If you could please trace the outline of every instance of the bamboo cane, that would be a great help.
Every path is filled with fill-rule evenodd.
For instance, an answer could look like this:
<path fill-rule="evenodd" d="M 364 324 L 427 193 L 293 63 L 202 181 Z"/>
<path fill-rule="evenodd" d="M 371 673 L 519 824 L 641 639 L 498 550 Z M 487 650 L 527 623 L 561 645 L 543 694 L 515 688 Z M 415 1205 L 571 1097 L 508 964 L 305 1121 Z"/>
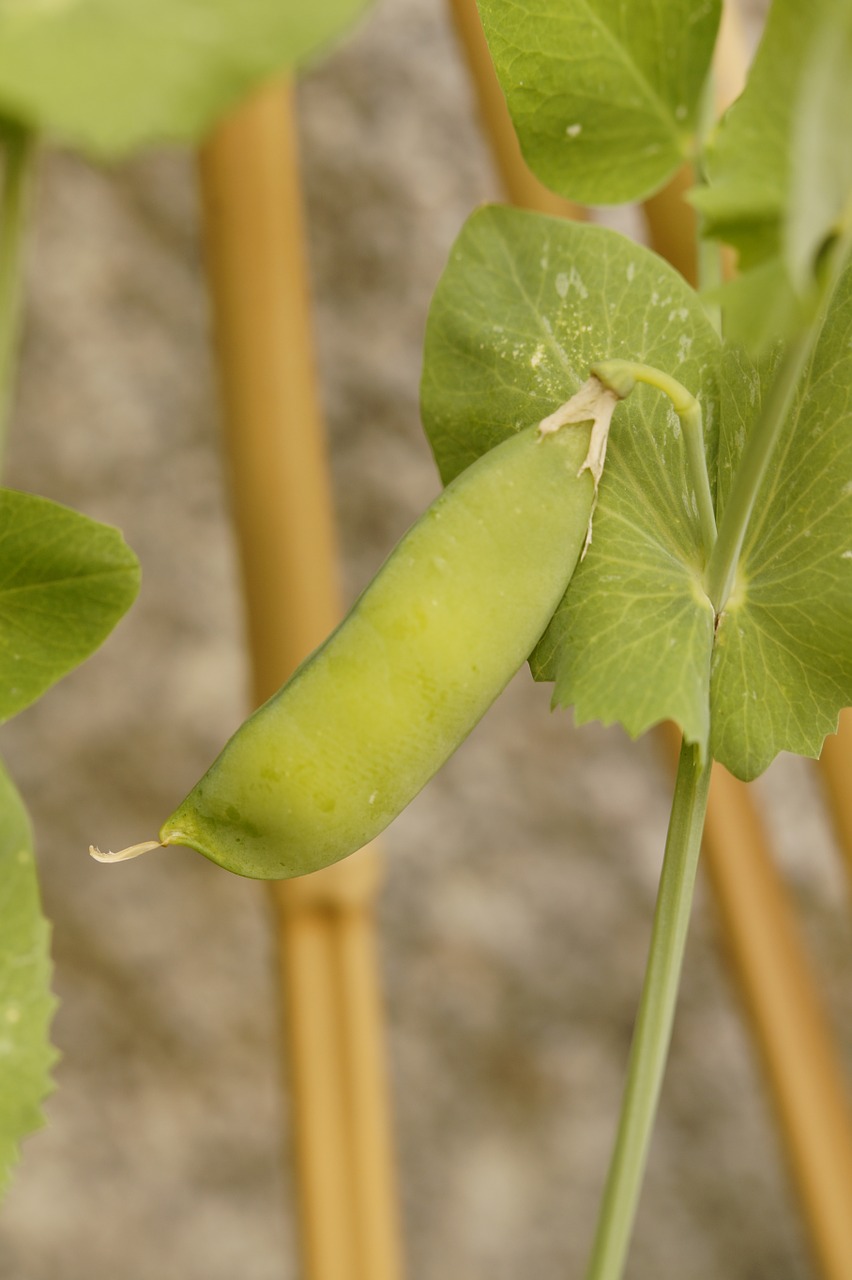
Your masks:
<path fill-rule="evenodd" d="M 705 861 L 723 921 L 725 936 L 769 1080 L 789 1163 L 816 1258 L 826 1280 L 849 1280 L 852 1268 L 852 1127 L 843 1072 L 789 897 L 774 866 L 764 830 L 746 787 L 719 766 L 714 767 L 705 836 Z"/>
<path fill-rule="evenodd" d="M 234 512 L 244 581 L 255 703 L 265 699 L 337 622 L 341 610 L 330 487 L 314 369 L 292 91 L 278 83 L 262 90 L 221 125 L 203 148 L 200 161 L 206 243 L 225 415 L 225 430 Z M 376 849 L 370 847 L 345 862 L 302 880 L 271 885 L 277 916 L 285 1018 L 287 1024 L 304 1272 L 308 1280 L 398 1280 L 401 1272 L 386 1078 L 371 910 L 379 878 Z"/>
<path fill-rule="evenodd" d="M 819 762 L 823 786 L 840 847 L 845 859 L 848 873 L 852 878 L 852 708 L 847 708 L 840 715 L 838 732 L 826 739 Z"/>
<path fill-rule="evenodd" d="M 772 863 L 763 829 L 747 788 L 718 766 L 714 771 L 704 839 L 705 860 L 721 914 L 730 951 L 772 1091 L 790 1165 L 815 1252 L 827 1280 L 848 1280 L 852 1274 L 852 1213 L 848 1212 L 852 1183 L 852 1131 L 842 1072 L 786 891 Z M 693 180 L 686 169 L 644 207 L 653 247 L 694 282 L 696 273 L 695 221 L 682 196 Z M 716 90 L 723 106 L 739 93 L 745 74 L 744 44 L 735 6 L 727 4 L 720 36 L 721 59 L 716 75 Z M 482 103 L 493 101 L 497 81 L 481 36 L 471 35 L 478 20 L 474 0 L 450 0 Z M 502 113 L 483 112 L 488 137 L 497 158 L 506 143 Z M 848 725 L 849 757 L 836 770 L 852 779 L 852 721 Z M 845 813 L 852 838 L 852 801 L 845 789 Z M 527 188 L 522 201 L 545 212 L 544 204 L 536 205 Z M 514 199 L 513 188 L 506 181 L 507 193 Z M 510 167 L 500 160 L 503 174 Z"/>
<path fill-rule="evenodd" d="M 557 196 L 541 183 L 529 169 L 523 157 L 504 96 L 494 71 L 486 39 L 474 0 L 450 0 L 451 15 L 466 59 L 481 118 L 491 145 L 492 155 L 507 195 L 512 204 L 545 213 L 579 219 L 586 216 L 582 207 Z"/>

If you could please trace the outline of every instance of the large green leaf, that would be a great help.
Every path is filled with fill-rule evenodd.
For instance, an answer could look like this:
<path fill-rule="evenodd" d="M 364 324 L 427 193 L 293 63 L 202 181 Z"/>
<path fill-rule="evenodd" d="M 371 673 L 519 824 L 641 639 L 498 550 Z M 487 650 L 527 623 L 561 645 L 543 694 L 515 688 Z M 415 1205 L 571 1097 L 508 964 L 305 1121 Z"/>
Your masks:
<path fill-rule="evenodd" d="M 36 700 L 48 687 L 91 654 L 99 646 L 136 597 L 139 584 L 139 564 L 118 531 L 42 497 L 0 489 L 0 720 L 5 720 Z"/>
<path fill-rule="evenodd" d="M 478 0 L 492 56 L 528 164 L 546 185 L 570 198 L 596 204 L 639 199 L 662 185 L 691 152 L 701 91 L 711 59 L 721 8 L 719 0 L 654 0 L 624 0 L 616 5 L 609 0 Z"/>
<path fill-rule="evenodd" d="M 355 18 L 365 0 L 139 0 L 0 0 L 0 114 L 7 114 L 100 157 L 113 157 L 150 142 L 196 140 L 254 85 L 305 58 Z"/>
<path fill-rule="evenodd" d="M 56 1002 L 50 991 L 49 926 L 42 916 L 28 818 L 16 789 L 0 763 L 0 1083 L 0 1195 L 6 1190 L 21 1139 L 42 1124 L 41 1102 L 51 1090 L 50 1070 L 57 1057 L 48 1040 L 48 1030 Z"/>
<path fill-rule="evenodd" d="M 649 363 L 678 377 L 703 402 L 712 475 L 715 461 L 718 404 L 715 375 L 720 344 L 696 297 L 680 276 L 656 255 L 609 230 L 504 208 L 487 208 L 471 217 L 455 246 L 434 298 L 427 329 L 422 398 L 425 427 L 445 481 L 509 434 L 546 416 L 575 392 L 595 359 L 618 357 Z M 705 742 L 709 723 L 709 675 L 714 613 L 701 588 L 702 554 L 693 488 L 688 478 L 678 420 L 660 394 L 642 386 L 616 410 L 591 547 L 531 663 L 537 679 L 556 679 L 555 699 L 574 704 L 576 720 L 621 721 L 634 736 L 663 718 L 676 719 L 692 742 Z"/>
<path fill-rule="evenodd" d="M 852 272 L 846 272 L 824 326 L 750 525 L 734 591 L 720 619 L 714 655 L 712 685 L 712 749 L 715 756 L 742 779 L 755 778 L 781 750 L 817 757 L 826 734 L 835 730 L 839 710 L 852 702 Z M 773 372 L 773 359 L 765 358 L 758 370 L 742 352 L 725 353 L 721 375 L 722 399 L 718 497 L 723 507 L 735 468 Z"/>

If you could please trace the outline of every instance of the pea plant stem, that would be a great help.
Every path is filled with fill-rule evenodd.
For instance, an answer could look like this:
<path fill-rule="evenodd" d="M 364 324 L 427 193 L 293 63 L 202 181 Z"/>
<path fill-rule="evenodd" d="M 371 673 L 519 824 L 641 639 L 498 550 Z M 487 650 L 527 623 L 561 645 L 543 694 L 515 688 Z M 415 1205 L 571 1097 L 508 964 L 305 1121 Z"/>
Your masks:
<path fill-rule="evenodd" d="M 14 124 L 4 122 L 0 128 L 0 143 L 3 157 L 2 188 L 0 195 L 0 457 L 5 444 L 6 428 L 17 354 L 20 319 L 23 267 L 23 250 L 31 163 L 34 150 L 34 136 L 32 132 Z"/>
<path fill-rule="evenodd" d="M 707 566 L 705 588 L 717 614 L 721 613 L 734 588 L 736 573 L 747 531 L 762 484 L 767 474 L 782 431 L 793 404 L 798 384 L 808 364 L 821 332 L 823 323 L 841 276 L 849 263 L 852 238 L 847 235 L 836 246 L 831 263 L 825 275 L 817 315 L 813 322 L 793 337 L 787 344 L 768 394 L 746 442 L 723 513 L 716 543 Z"/>
<path fill-rule="evenodd" d="M 721 613 L 733 589 L 736 573 L 746 534 L 762 482 L 766 475 L 786 419 L 792 405 L 797 385 L 806 366 L 816 341 L 818 326 L 814 325 L 791 341 L 786 348 L 762 409 L 748 437 L 721 520 L 716 543 L 708 563 L 705 583 L 707 594 L 717 614 Z"/>
<path fill-rule="evenodd" d="M 621 1280 L 639 1197 L 668 1052 L 687 932 L 707 801 L 711 767 L 711 760 L 701 761 L 696 746 L 682 744 L 645 978 L 631 1049 L 619 1126 L 601 1207 L 586 1280 Z"/>

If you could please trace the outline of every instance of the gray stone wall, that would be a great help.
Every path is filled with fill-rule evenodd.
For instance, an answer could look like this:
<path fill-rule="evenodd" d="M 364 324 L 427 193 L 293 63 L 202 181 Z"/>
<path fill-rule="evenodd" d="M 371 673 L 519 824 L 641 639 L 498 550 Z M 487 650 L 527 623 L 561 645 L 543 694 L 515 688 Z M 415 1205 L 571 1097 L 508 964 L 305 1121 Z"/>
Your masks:
<path fill-rule="evenodd" d="M 54 923 L 60 1063 L 46 1131 L 28 1141 L 19 1177 L 0 1218 L 0 1276 L 15 1280 L 292 1280 L 298 1275 L 280 1062 L 271 925 L 263 887 L 228 876 L 185 850 L 104 869 L 85 856 L 90 839 L 114 847 L 150 836 L 244 715 L 247 684 L 241 611 L 222 466 L 192 160 L 183 153 L 153 153 L 108 172 L 54 151 L 43 156 L 23 363 L 7 479 L 121 525 L 144 565 L 142 597 L 102 652 L 4 731 L 3 751 L 34 815 L 46 908 Z M 668 807 L 669 777 L 654 745 L 548 713 L 549 694 L 523 671 L 455 758 L 389 831 L 380 927 L 409 1272 L 413 1280 L 555 1280 L 581 1275 L 610 1147 L 647 943 Z M 352 39 L 304 80 L 300 99 L 321 376 L 328 419 L 347 593 L 353 597 L 439 486 L 418 421 L 417 390 L 426 307 L 454 236 L 471 208 L 500 194 L 475 121 L 470 91 L 442 7 L 431 0 L 381 0 Z M 803 1280 L 812 1275 L 761 1075 L 730 979 L 711 900 L 700 887 L 673 1050 L 629 1274 L 635 1280 Z M 760 787 L 848 1063 L 852 1061 L 852 958 L 847 891 L 809 765 L 783 761 Z"/>

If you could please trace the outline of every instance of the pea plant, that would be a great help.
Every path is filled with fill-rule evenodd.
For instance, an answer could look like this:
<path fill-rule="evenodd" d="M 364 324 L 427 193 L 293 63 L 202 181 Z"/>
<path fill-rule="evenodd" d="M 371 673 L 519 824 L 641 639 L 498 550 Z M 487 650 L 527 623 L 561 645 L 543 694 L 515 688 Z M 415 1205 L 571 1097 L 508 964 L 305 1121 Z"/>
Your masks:
<path fill-rule="evenodd" d="M 0 444 L 13 391 L 20 322 L 23 260 L 35 154 L 42 135 L 77 149 L 98 162 L 112 162 L 151 142 L 195 142 L 253 86 L 311 53 L 357 15 L 363 0 L 326 0 L 309 6 L 280 4 L 273 0 L 165 0 L 129 6 L 122 0 L 82 0 L 66 5 L 0 0 Z M 24 711 L 55 682 L 94 651 L 133 602 L 139 587 L 139 564 L 118 531 L 40 496 L 0 489 L 0 721 Z M 51 1087 L 50 1070 L 56 1056 L 47 1036 L 55 1002 L 50 990 L 49 928 L 41 913 L 32 833 L 24 804 L 5 768 L 0 764 L 0 1195 L 7 1188 L 21 1138 L 41 1123 L 41 1102 Z"/>
<path fill-rule="evenodd" d="M 640 200 L 662 187 L 685 162 L 695 166 L 701 276 L 698 292 L 654 253 L 605 228 L 495 206 L 474 213 L 453 248 L 429 315 L 422 389 L 423 420 L 446 490 L 400 544 L 344 622 L 271 701 L 252 716 L 161 830 L 158 839 L 101 858 L 114 861 L 163 844 L 186 844 L 241 875 L 274 878 L 306 872 L 342 858 L 386 826 L 455 748 L 524 660 L 577 721 L 619 722 L 635 737 L 665 719 L 680 726 L 682 742 L 647 970 L 635 1029 L 621 1119 L 587 1274 L 588 1280 L 616 1280 L 623 1272 L 668 1048 L 713 760 L 745 780 L 756 778 L 782 750 L 815 757 L 852 695 L 852 270 L 852 160 L 845 128 L 852 112 L 852 3 L 824 0 L 806 10 L 792 0 L 775 0 L 744 93 L 720 121 L 712 119 L 710 74 L 721 0 L 610 4 L 597 0 L 479 0 L 489 45 L 526 159 L 539 178 L 560 195 L 595 205 Z M 737 251 L 739 275 L 722 283 L 721 243 Z"/>

